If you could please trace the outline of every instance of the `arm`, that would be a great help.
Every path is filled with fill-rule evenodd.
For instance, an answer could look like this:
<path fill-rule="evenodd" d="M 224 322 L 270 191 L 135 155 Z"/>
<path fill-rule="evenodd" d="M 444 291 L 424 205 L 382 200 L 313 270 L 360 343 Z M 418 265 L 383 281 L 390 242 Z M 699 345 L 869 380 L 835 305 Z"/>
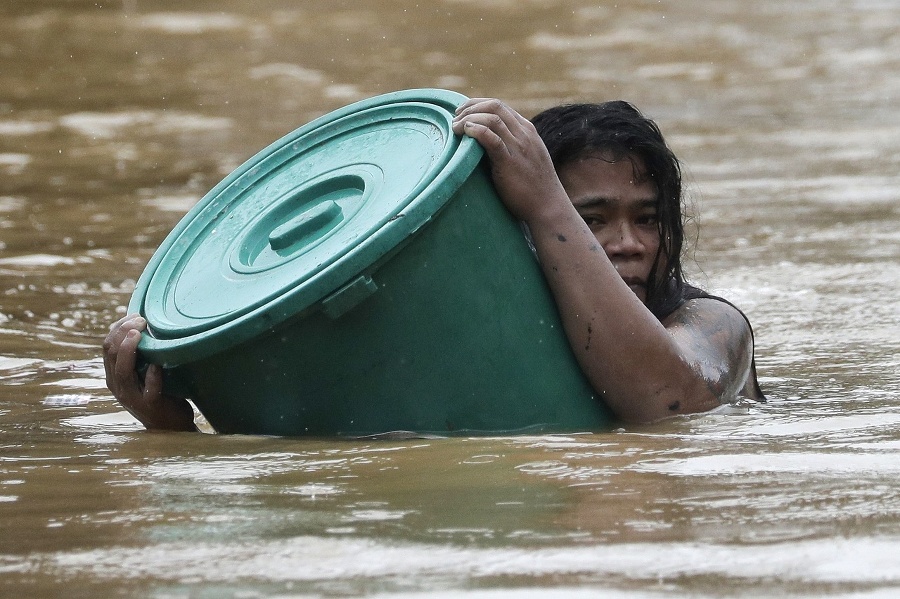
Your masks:
<path fill-rule="evenodd" d="M 731 402 L 742 396 L 759 402 L 766 399 L 758 394 L 753 369 L 753 336 L 745 317 L 733 306 L 713 299 L 699 298 L 687 302 L 663 321 L 664 326 L 682 350 L 692 367 L 706 382 L 711 393 L 719 399 L 719 403 Z"/>
<path fill-rule="evenodd" d="M 749 338 L 749 329 L 739 313 L 698 304 L 683 314 L 684 319 L 660 323 L 627 286 L 567 196 L 544 145 L 529 121 L 498 101 L 473 99 L 459 108 L 453 130 L 474 137 L 485 149 L 491 161 L 493 179 L 502 200 L 514 215 L 528 224 L 546 277 L 557 304 L 570 345 L 585 375 L 610 408 L 624 421 L 647 422 L 678 414 L 706 411 L 720 405 L 734 390 L 743 388 L 749 376 L 749 359 L 746 366 L 730 357 L 744 355 L 748 348 L 740 346 L 744 337 L 736 327 L 744 327 Z M 710 337 L 707 331 L 721 329 L 734 332 Z"/>
<path fill-rule="evenodd" d="M 185 399 L 162 393 L 162 369 L 157 365 L 149 365 L 142 384 L 136 371 L 137 349 L 141 334 L 146 327 L 146 320 L 135 313 L 118 321 L 112 325 L 103 345 L 103 354 L 107 386 L 122 406 L 149 430 L 196 431 L 193 419 L 193 409 Z"/>

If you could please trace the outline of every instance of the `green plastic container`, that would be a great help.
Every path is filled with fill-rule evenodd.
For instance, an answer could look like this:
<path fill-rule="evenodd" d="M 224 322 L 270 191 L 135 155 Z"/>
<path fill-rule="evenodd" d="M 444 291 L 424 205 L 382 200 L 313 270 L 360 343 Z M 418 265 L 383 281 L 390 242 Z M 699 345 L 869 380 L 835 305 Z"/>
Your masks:
<path fill-rule="evenodd" d="M 454 110 L 466 97 L 445 90 L 410 90 L 372 98 L 327 114 L 269 146 L 224 179 L 189 212 L 160 246 L 139 280 L 128 310 L 145 316 L 149 326 L 139 348 L 145 360 L 165 366 L 167 388 L 190 397 L 218 432 L 287 435 L 364 435 L 400 431 L 453 434 L 595 430 L 609 426 L 609 413 L 599 402 L 574 360 L 541 270 L 519 226 L 496 197 L 477 142 L 451 133 Z"/>

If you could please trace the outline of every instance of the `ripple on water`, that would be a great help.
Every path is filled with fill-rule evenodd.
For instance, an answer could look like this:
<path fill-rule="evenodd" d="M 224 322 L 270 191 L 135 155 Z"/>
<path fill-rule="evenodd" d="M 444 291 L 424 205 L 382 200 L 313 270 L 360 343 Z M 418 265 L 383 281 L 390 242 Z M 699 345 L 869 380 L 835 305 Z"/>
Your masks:
<path fill-rule="evenodd" d="M 0 169 L 9 175 L 14 175 L 22 173 L 32 160 L 31 156 L 27 154 L 15 153 L 0 153 Z"/>
<path fill-rule="evenodd" d="M 41 121 L 16 120 L 18 121 L 0 121 L 0 136 L 27 136 L 52 131 L 55 126 L 52 122 Z"/>
<path fill-rule="evenodd" d="M 169 134 L 187 131 L 209 131 L 226 130 L 232 127 L 233 123 L 232 119 L 225 117 L 211 117 L 189 112 L 142 110 L 138 111 L 104 112 L 84 112 L 65 115 L 59 118 L 60 125 L 92 138 L 111 138 L 122 134 L 129 129 L 138 127 L 155 134 Z"/>
<path fill-rule="evenodd" d="M 40 267 L 53 267 L 63 265 L 74 265 L 80 261 L 82 263 L 90 263 L 91 259 L 86 256 L 79 260 L 70 256 L 65 256 L 49 254 L 29 254 L 17 256 L 0 258 L 0 266 L 25 267 L 23 268 Z"/>
<path fill-rule="evenodd" d="M 15 371 L 23 369 L 32 369 L 42 364 L 43 360 L 32 358 L 25 358 L 10 356 L 4 356 L 0 355 L 0 371 Z"/>
<path fill-rule="evenodd" d="M 387 542 L 370 539 L 304 536 L 280 540 L 215 543 L 189 542 L 160 543 L 143 548 L 124 546 L 98 550 L 41 553 L 24 556 L 4 556 L 6 571 L 41 571 L 61 577 L 73 577 L 83 573 L 102 579 L 135 579 L 190 582 L 293 581 L 363 580 L 375 577 L 389 577 L 410 582 L 455 577 L 485 581 L 499 577 L 553 577 L 558 584 L 614 583 L 709 577 L 719 577 L 727 584 L 745 584 L 760 580 L 828 584 L 869 584 L 900 583 L 900 566 L 895 553 L 900 537 L 855 537 L 771 543 L 761 552 L 757 546 L 676 542 L 647 544 L 630 543 L 544 548 L 486 548 Z"/>
<path fill-rule="evenodd" d="M 869 435 L 885 434 L 892 436 L 900 422 L 900 414 L 878 410 L 870 413 L 779 417 L 775 416 L 751 421 L 741 421 L 734 423 L 724 419 L 718 426 L 707 428 L 700 433 L 704 440 L 755 440 L 804 439 L 804 447 L 808 447 L 811 439 L 820 441 L 810 449 L 818 450 L 822 448 L 822 441 L 832 445 Z"/>
<path fill-rule="evenodd" d="M 196 195 L 190 195 L 168 196 L 162 196 L 151 198 L 141 200 L 141 204 L 153 207 L 165 212 L 185 213 L 197 203 L 200 198 Z"/>
<path fill-rule="evenodd" d="M 198 34 L 216 31 L 229 31 L 246 27 L 248 21 L 237 15 L 220 12 L 211 13 L 189 12 L 156 12 L 137 16 L 128 20 L 128 24 L 138 29 L 151 29 L 171 34 L 181 34 L 185 35 Z"/>
<path fill-rule="evenodd" d="M 627 468 L 634 471 L 659 473 L 673 476 L 700 477 L 757 473 L 819 475 L 831 475 L 844 478 L 848 475 L 861 476 L 884 476 L 893 477 L 900 474 L 900 462 L 894 454 L 879 452 L 842 453 L 834 452 L 801 453 L 797 452 L 767 452 L 759 453 L 708 455 L 667 460 L 661 459 L 643 461 Z"/>

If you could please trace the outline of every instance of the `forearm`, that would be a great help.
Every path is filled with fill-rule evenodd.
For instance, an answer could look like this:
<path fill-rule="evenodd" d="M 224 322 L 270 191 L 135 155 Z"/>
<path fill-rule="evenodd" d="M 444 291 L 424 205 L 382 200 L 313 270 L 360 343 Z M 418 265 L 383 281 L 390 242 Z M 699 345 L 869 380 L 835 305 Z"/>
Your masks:
<path fill-rule="evenodd" d="M 707 392 L 700 376 L 694 372 L 671 336 L 621 278 L 601 247 L 563 192 L 562 196 L 550 198 L 541 204 L 541 209 L 525 215 L 546 277 L 558 306 L 565 330 L 575 356 L 588 379 L 607 405 L 620 417 L 629 421 L 651 421 L 687 411 L 697 411 L 714 407 L 718 400 Z"/>
<path fill-rule="evenodd" d="M 708 345 L 698 330 L 687 327 L 687 343 L 680 342 L 655 318 L 613 265 L 605 248 L 578 213 L 544 143 L 533 124 L 496 99 L 471 99 L 458 108 L 453 125 L 454 132 L 471 136 L 482 145 L 490 158 L 493 183 L 509 212 L 529 225 L 543 268 L 557 304 L 570 345 L 590 383 L 617 415 L 629 421 L 650 421 L 676 414 L 708 410 L 720 403 L 711 383 L 728 379 L 733 370 L 723 356 L 730 355 L 728 345 Z M 655 207 L 652 215 L 646 215 L 647 198 L 657 193 L 650 182 L 635 179 L 634 160 L 617 161 L 595 156 L 599 163 L 571 162 L 578 167 L 568 182 L 587 191 L 578 198 L 581 209 L 594 205 L 615 204 L 627 212 L 625 224 L 650 234 L 658 248 L 658 231 L 646 222 L 657 219 Z M 655 259 L 656 250 L 630 230 L 627 238 L 643 249 L 617 250 L 623 266 L 634 265 L 633 260 Z M 639 273 L 622 271 L 632 286 L 646 289 L 645 276 L 654 270 L 641 263 Z M 619 162 L 621 170 L 603 168 Z"/>

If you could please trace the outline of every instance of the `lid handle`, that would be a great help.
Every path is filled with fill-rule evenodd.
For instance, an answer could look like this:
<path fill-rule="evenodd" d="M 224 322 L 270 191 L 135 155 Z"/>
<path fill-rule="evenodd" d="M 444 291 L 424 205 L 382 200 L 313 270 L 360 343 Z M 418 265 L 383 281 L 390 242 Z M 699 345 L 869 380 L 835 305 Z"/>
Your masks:
<path fill-rule="evenodd" d="M 274 229 L 269 235 L 268 239 L 270 247 L 275 251 L 284 249 L 319 230 L 335 220 L 341 218 L 343 214 L 341 206 L 333 200 L 329 200 L 317 204 Z"/>

